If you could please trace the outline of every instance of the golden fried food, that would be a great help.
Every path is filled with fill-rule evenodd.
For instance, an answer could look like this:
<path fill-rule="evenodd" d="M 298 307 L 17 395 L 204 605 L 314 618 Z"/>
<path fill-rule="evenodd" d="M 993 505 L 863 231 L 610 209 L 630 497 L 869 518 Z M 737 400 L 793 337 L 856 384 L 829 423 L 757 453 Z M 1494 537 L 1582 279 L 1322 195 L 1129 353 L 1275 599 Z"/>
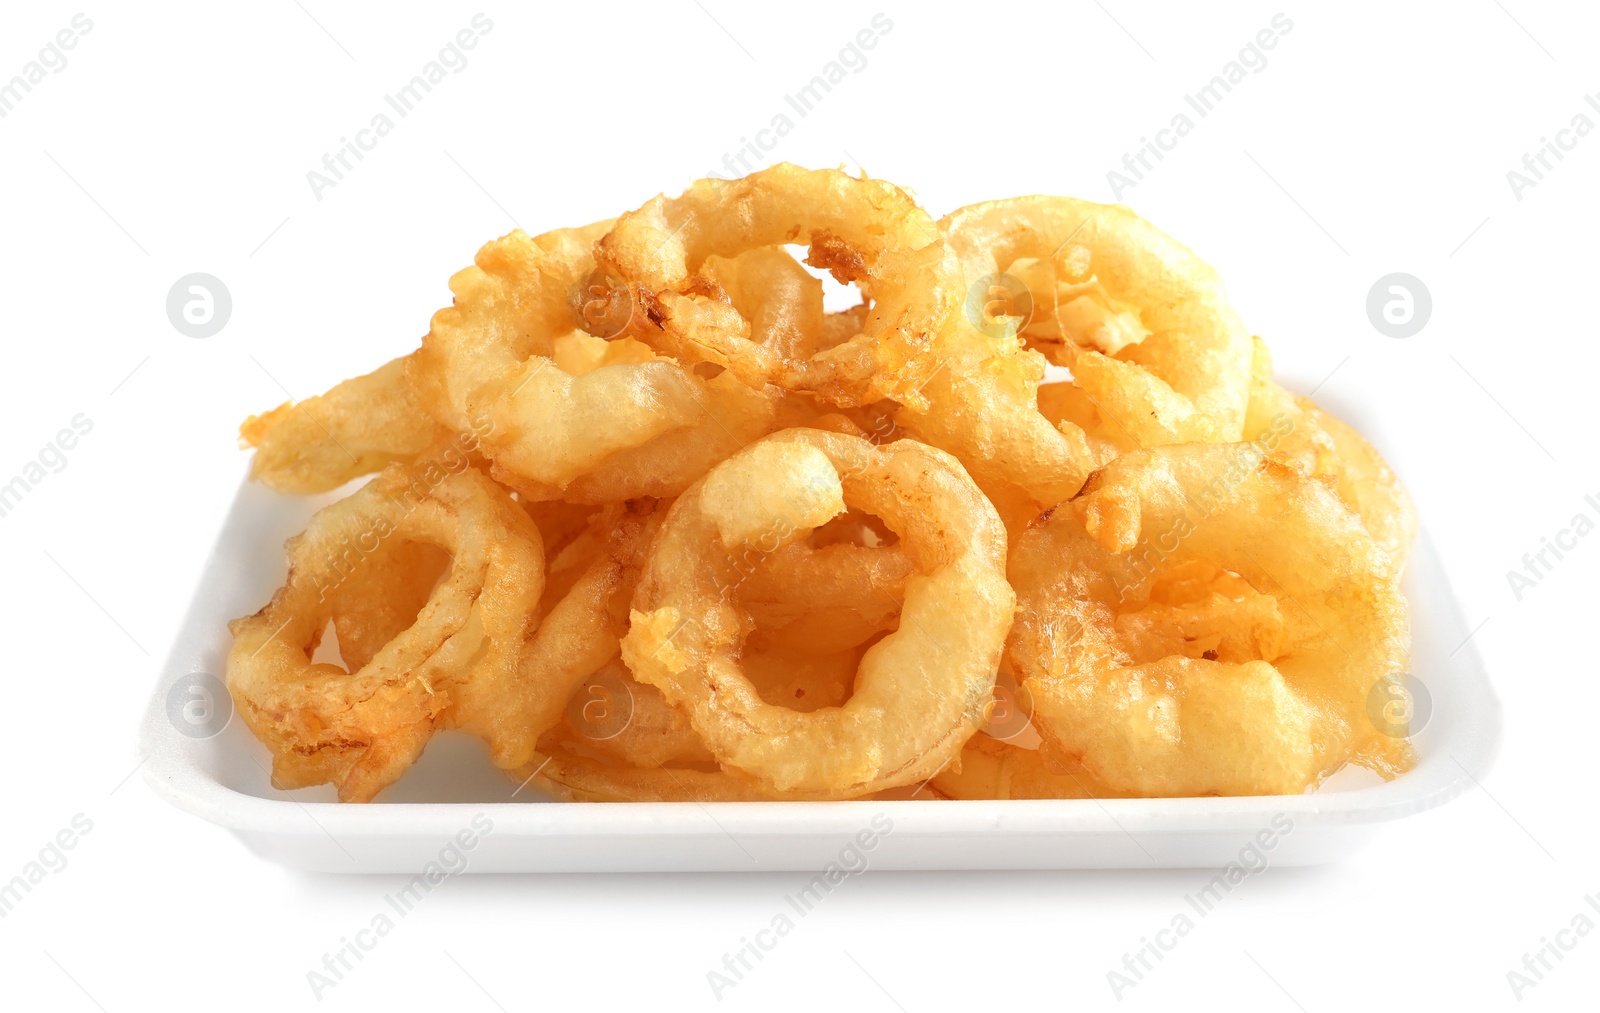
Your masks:
<path fill-rule="evenodd" d="M 954 212 L 941 223 L 971 283 L 1003 272 L 1025 285 L 1032 310 L 1020 333 L 1072 371 L 1074 380 L 1116 428 L 1141 447 L 1195 441 L 1222 442 L 1240 439 L 1248 400 L 1252 349 L 1249 333 L 1229 305 L 1217 274 L 1193 253 L 1126 208 L 1066 198 L 1034 196 L 977 204 Z"/>
<path fill-rule="evenodd" d="M 993 508 L 951 457 L 910 440 L 875 447 L 862 439 L 812 430 L 791 430 L 760 441 L 721 464 L 674 503 L 655 545 L 637 593 L 622 656 L 638 679 L 658 687 L 674 705 L 683 707 L 718 761 L 778 790 L 858 795 L 924 780 L 949 761 L 976 729 L 972 702 L 989 697 L 1015 600 L 1004 579 L 1005 533 Z M 915 572 L 907 579 L 900 626 L 863 656 L 852 697 L 841 708 L 801 712 L 766 702 L 742 673 L 739 662 L 744 630 L 737 611 L 724 597 L 729 563 L 750 552 L 775 552 L 842 512 L 847 501 L 878 516 L 895 531 Z"/>
<path fill-rule="evenodd" d="M 1326 481 L 1343 503 L 1359 516 L 1373 538 L 1390 556 L 1396 574 L 1403 570 L 1416 534 L 1416 513 L 1410 496 L 1378 452 L 1355 429 L 1322 409 L 1308 397 L 1293 395 L 1271 380 L 1271 357 L 1264 340 L 1255 338 L 1254 376 L 1244 436 L 1248 440 L 1271 444 L 1275 458 L 1307 474 Z"/>
<path fill-rule="evenodd" d="M 591 248 L 609 222 L 577 230 L 559 230 L 531 240 L 518 231 L 484 247 L 475 264 L 450 279 L 456 303 L 436 314 L 423 345 L 406 366 L 415 386 L 428 393 L 426 403 L 440 421 L 459 431 L 470 428 L 480 433 L 484 453 L 493 461 L 495 476 L 533 499 L 555 498 L 577 479 L 591 474 L 614 455 L 641 447 L 666 434 L 706 424 L 705 417 L 756 419 L 746 438 L 764 430 L 772 412 L 771 400 L 738 384 L 708 382 L 673 361 L 653 356 L 600 364 L 571 374 L 554 363 L 555 339 L 576 329 L 567 296 L 594 268 Z M 643 483 L 621 490 L 622 497 L 659 494 L 663 489 Z"/>
<path fill-rule="evenodd" d="M 801 540 L 760 556 L 735 586 L 734 602 L 748 614 L 755 628 L 747 642 L 755 648 L 785 650 L 804 655 L 826 655 L 853 648 L 879 633 L 893 631 L 898 625 L 907 580 L 913 573 L 912 564 L 898 544 L 874 548 L 841 542 L 816 548 Z"/>
<path fill-rule="evenodd" d="M 1088 435 L 1074 424 L 1060 425 L 1041 413 L 1040 392 L 1046 364 L 1040 353 L 1018 347 L 1014 340 L 991 340 L 958 320 L 951 323 L 950 359 L 921 389 L 929 407 L 924 412 L 902 407 L 894 418 L 915 438 L 955 455 L 999 511 L 1010 529 L 1018 530 L 1045 508 L 1077 491 L 1098 462 Z"/>
<path fill-rule="evenodd" d="M 661 329 L 651 340 L 683 362 L 714 362 L 756 388 L 774 384 L 790 391 L 809 391 L 847 407 L 890 397 L 919 404 L 918 387 L 938 365 L 938 341 L 958 299 L 959 270 L 933 220 L 899 188 L 887 182 L 781 164 L 738 180 L 701 179 L 677 199 L 658 197 L 623 217 L 598 244 L 597 259 L 630 285 L 636 302 Z M 708 258 L 790 243 L 808 245 L 810 264 L 827 270 L 841 283 L 856 283 L 872 306 L 857 333 L 820 352 L 761 344 L 738 304 L 722 298 L 704 268 Z"/>
<path fill-rule="evenodd" d="M 1085 488 L 1017 541 L 1009 572 L 1020 602 L 1009 653 L 1031 692 L 1040 731 L 1053 746 L 1112 789 L 1143 795 L 1267 794 L 1301 792 L 1357 755 L 1386 756 L 1404 765 L 1405 743 L 1385 737 L 1365 716 L 1369 690 L 1380 677 L 1406 671 L 1409 614 L 1386 555 L 1326 485 L 1277 463 L 1252 444 L 1192 444 L 1129 452 L 1100 470 Z"/>
<path fill-rule="evenodd" d="M 273 751 L 274 784 L 286 788 L 333 781 L 343 800 L 365 801 L 398 778 L 417 757 L 436 727 L 458 727 L 486 738 L 497 761 L 512 767 L 525 761 L 532 744 L 506 716 L 526 687 L 516 675 L 543 579 L 543 554 L 536 528 L 503 490 L 472 469 L 453 473 L 429 462 L 415 466 L 392 466 L 359 491 L 317 513 L 307 530 L 289 541 L 289 578 L 261 611 L 230 624 L 234 639 L 227 666 L 229 688 L 245 724 Z M 335 614 L 362 609 L 356 593 L 378 591 L 386 608 L 388 599 L 376 580 L 347 585 L 349 575 L 370 568 L 383 574 L 385 562 L 404 567 L 398 578 L 414 577 L 399 547 L 407 543 L 435 546 L 451 554 L 449 571 L 408 624 L 376 651 L 365 641 L 359 649 L 360 667 L 310 663 L 310 657 Z M 399 625 L 390 613 L 385 632 Z M 369 558 L 382 547 L 388 559 Z"/>
<path fill-rule="evenodd" d="M 448 436 L 450 431 L 435 422 L 422 408 L 405 377 L 405 359 L 395 359 L 371 373 L 344 381 L 323 394 L 300 402 L 290 402 L 259 416 L 251 416 L 241 425 L 241 441 L 256 449 L 250 477 L 280 492 L 305 495 L 329 491 L 390 464 L 409 462 Z M 470 425 L 460 432 L 471 433 Z"/>
<path fill-rule="evenodd" d="M 956 763 L 937 774 L 930 783 L 932 789 L 948 799 L 1078 799 L 1120 797 L 1118 793 L 1100 784 L 1079 764 L 1060 760 L 1043 750 L 1022 748 L 980 734 L 970 740 Z"/>
<path fill-rule="evenodd" d="M 378 473 L 288 543 L 289 577 L 263 610 L 234 622 L 227 681 L 246 724 L 271 751 L 277 787 L 334 784 L 341 801 L 368 801 L 403 775 L 438 729 L 461 729 L 486 741 L 492 761 L 532 794 L 568 801 L 721 802 L 862 799 L 1058 799 L 1303 792 L 1351 761 L 1393 778 L 1414 762 L 1409 742 L 1369 714 L 1371 693 L 1404 674 L 1410 637 L 1399 582 L 1417 526 L 1410 500 L 1391 469 L 1358 431 L 1274 382 L 1267 344 L 1247 331 L 1210 266 L 1128 209 L 1048 196 L 975 203 L 936 221 L 898 185 L 781 164 L 737 180 L 703 180 L 605 222 L 489 241 L 449 282 L 453 303 L 435 314 L 420 348 L 319 395 L 246 420 L 253 478 L 278 491 L 312 495 Z M 827 311 L 823 274 L 860 290 L 861 305 Z"/>

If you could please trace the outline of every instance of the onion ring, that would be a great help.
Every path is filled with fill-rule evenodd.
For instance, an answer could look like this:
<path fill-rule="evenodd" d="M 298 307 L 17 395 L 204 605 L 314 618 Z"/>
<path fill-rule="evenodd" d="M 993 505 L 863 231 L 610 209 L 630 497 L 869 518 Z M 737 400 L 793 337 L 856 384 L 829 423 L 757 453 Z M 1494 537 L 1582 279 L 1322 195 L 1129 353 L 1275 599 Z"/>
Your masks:
<path fill-rule="evenodd" d="M 917 389 L 937 365 L 937 338 L 956 305 L 959 271 L 931 218 L 901 189 L 883 181 L 854 178 L 839 170 L 806 170 L 785 162 L 737 180 L 700 179 L 675 200 L 659 196 L 627 215 L 598 244 L 596 255 L 602 266 L 631 284 L 634 300 L 661 329 L 652 339 L 683 362 L 711 362 L 724 367 L 754 388 L 770 385 L 811 392 L 841 405 L 855 406 L 890 397 L 922 406 Z M 718 298 L 703 267 L 708 259 L 786 243 L 808 244 L 810 264 L 827 269 L 842 283 L 857 282 L 872 305 L 857 335 L 807 357 L 791 348 L 758 344 L 749 321 L 737 307 Z"/>
<path fill-rule="evenodd" d="M 1009 563 L 1020 606 L 1008 649 L 1034 700 L 1036 722 L 1048 741 L 1113 790 L 1145 795 L 1294 793 L 1311 786 L 1352 758 L 1381 770 L 1405 769 L 1410 747 L 1379 732 L 1366 717 L 1366 697 L 1376 680 L 1405 670 L 1408 635 L 1407 607 L 1385 554 L 1327 487 L 1275 462 L 1253 444 L 1194 444 L 1131 452 L 1100 469 L 1077 498 L 1057 508 L 1018 540 Z M 1229 595 L 1199 603 L 1188 621 L 1203 624 L 1208 610 L 1245 611 L 1260 632 L 1198 658 L 1178 653 L 1149 655 L 1152 637 L 1131 635 L 1125 617 L 1163 606 L 1155 592 L 1165 578 L 1195 581 L 1198 566 L 1237 574 L 1249 588 L 1276 601 L 1270 612 Z M 1167 648 L 1203 632 L 1189 629 Z"/>
<path fill-rule="evenodd" d="M 371 373 L 345 380 L 322 395 L 284 404 L 262 415 L 249 417 L 239 428 L 242 442 L 256 449 L 249 477 L 281 493 L 308 495 L 330 491 L 362 475 L 378 471 L 390 464 L 410 462 L 449 434 L 422 409 L 404 376 L 406 359 L 395 359 Z"/>
<path fill-rule="evenodd" d="M 289 578 L 263 610 L 229 624 L 235 638 L 227 664 L 228 684 L 242 718 L 274 754 L 274 784 L 285 788 L 333 780 L 343 801 L 367 801 L 400 776 L 421 751 L 436 727 L 457 727 L 487 739 L 497 764 L 512 767 L 524 762 L 532 743 L 499 720 L 502 707 L 519 696 L 518 661 L 542 584 L 543 554 L 537 530 L 507 494 L 474 470 L 451 473 L 429 461 L 415 466 L 392 466 L 355 493 L 315 514 L 305 532 L 289 540 Z M 353 672 L 308 660 L 334 611 L 330 600 L 348 577 L 390 539 L 437 545 L 453 556 L 449 574 L 430 594 L 415 620 Z"/>
<path fill-rule="evenodd" d="M 638 680 L 657 686 L 674 706 L 682 707 L 723 768 L 736 769 L 776 790 L 858 795 L 924 779 L 951 759 L 976 729 L 973 703 L 990 696 L 1015 600 L 1002 575 L 1005 534 L 997 515 L 953 458 L 910 440 L 876 448 L 865 440 L 813 430 L 791 430 L 763 439 L 720 465 L 676 501 L 661 528 L 637 592 L 622 655 Z M 802 713 L 764 702 L 736 660 L 750 622 L 731 602 L 723 556 L 754 546 L 772 552 L 840 513 L 846 497 L 888 524 L 916 571 L 908 578 L 900 628 L 872 646 L 862 659 L 853 697 L 841 708 Z"/>
<path fill-rule="evenodd" d="M 1115 426 L 1142 447 L 1184 442 L 1232 442 L 1241 438 L 1249 392 L 1251 337 L 1229 305 L 1216 272 L 1186 248 L 1125 208 L 1060 197 L 1034 196 L 971 205 L 947 216 L 940 224 L 972 284 L 1008 272 L 1026 285 L 1032 302 L 1031 324 L 1022 333 L 1072 372 L 1076 382 Z"/>
<path fill-rule="evenodd" d="M 518 230 L 481 248 L 472 266 L 451 277 L 456 304 L 435 314 L 429 333 L 407 366 L 408 375 L 441 421 L 459 429 L 479 418 L 488 419 L 481 439 L 485 454 L 494 461 L 495 476 L 518 490 L 545 485 L 558 491 L 594 470 L 612 454 L 641 447 L 656 437 L 700 423 L 704 414 L 730 414 L 718 392 L 670 360 L 619 362 L 574 375 L 554 365 L 555 338 L 575 329 L 568 295 L 593 269 L 591 246 L 609 223 L 558 231 L 530 239 Z M 631 497 L 654 490 L 626 490 Z M 749 400 L 751 392 L 737 391 L 734 395 Z"/>
<path fill-rule="evenodd" d="M 1265 343 L 1256 337 L 1252 390 L 1244 438 L 1273 444 L 1275 457 L 1305 474 L 1326 480 L 1342 502 L 1358 515 L 1366 529 L 1391 558 L 1396 573 L 1403 571 L 1417 533 L 1416 511 L 1410 495 L 1376 449 L 1354 428 L 1325 411 L 1309 398 L 1292 394 L 1271 380 L 1271 359 Z"/>
<path fill-rule="evenodd" d="M 341 659 L 350 672 L 364 668 L 381 649 L 412 624 L 450 565 L 449 553 L 437 545 L 388 538 L 344 582 L 330 593 L 331 615 Z"/>
<path fill-rule="evenodd" d="M 1045 359 L 1037 352 L 990 340 L 961 322 L 950 325 L 960 334 L 949 345 L 962 348 L 922 388 L 929 410 L 902 409 L 893 416 L 913 437 L 955 455 L 997 508 L 1011 530 L 1018 530 L 1045 508 L 1075 494 L 1098 462 L 1087 435 L 1075 424 L 1058 425 L 1040 412 L 1039 393 L 1045 373 Z"/>

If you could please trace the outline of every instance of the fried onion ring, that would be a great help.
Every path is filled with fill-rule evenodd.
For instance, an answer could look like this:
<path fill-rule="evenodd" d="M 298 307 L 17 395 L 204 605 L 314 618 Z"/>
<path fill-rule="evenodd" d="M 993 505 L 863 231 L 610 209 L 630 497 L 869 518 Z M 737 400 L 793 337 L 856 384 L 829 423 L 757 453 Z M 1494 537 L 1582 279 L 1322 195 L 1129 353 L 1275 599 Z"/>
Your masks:
<path fill-rule="evenodd" d="M 262 611 L 229 624 L 235 638 L 227 663 L 228 684 L 242 718 L 274 755 L 274 785 L 287 788 L 333 780 L 343 801 L 367 801 L 405 772 L 437 727 L 457 727 L 486 739 L 498 764 L 513 767 L 525 761 L 531 745 L 502 719 L 503 708 L 521 695 L 517 665 L 543 582 L 543 554 L 537 530 L 509 495 L 471 468 L 454 474 L 427 462 L 413 466 L 391 466 L 357 492 L 317 513 L 303 533 L 289 540 L 290 576 Z M 434 545 L 451 553 L 450 572 L 428 595 L 414 621 L 374 653 L 355 671 L 309 661 L 335 609 L 332 601 L 350 574 L 375 561 L 366 559 L 392 541 Z"/>
<path fill-rule="evenodd" d="M 380 470 L 390 464 L 409 462 L 450 434 L 426 413 L 405 379 L 405 358 L 391 361 L 374 372 L 345 380 L 323 394 L 298 402 L 290 401 L 265 414 L 248 418 L 240 427 L 241 442 L 255 448 L 250 477 L 281 493 L 307 495 L 330 491 L 362 475 Z"/>
<path fill-rule="evenodd" d="M 723 768 L 737 769 L 773 789 L 853 796 L 925 779 L 951 759 L 976 729 L 975 702 L 989 699 L 1015 600 L 1002 572 L 1006 535 L 997 515 L 953 458 L 910 440 L 878 447 L 858 438 L 810 430 L 790 430 L 764 439 L 721 464 L 675 502 L 658 536 L 637 592 L 622 655 L 638 680 L 657 686 L 674 705 L 682 707 Z M 915 571 L 907 580 L 900 628 L 872 646 L 861 660 L 853 695 L 843 707 L 804 713 L 767 703 L 740 669 L 738 658 L 750 621 L 729 599 L 725 556 L 754 547 L 773 552 L 842 512 L 845 499 L 879 517 L 893 531 Z"/>
<path fill-rule="evenodd" d="M 1252 390 L 1244 438 L 1260 442 L 1277 435 L 1273 441 L 1276 458 L 1298 470 L 1328 482 L 1341 501 L 1358 514 L 1367 530 L 1391 558 L 1396 573 L 1403 571 L 1417 532 L 1417 517 L 1412 499 L 1378 451 L 1354 428 L 1325 411 L 1308 397 L 1294 395 L 1271 380 L 1271 357 L 1264 342 L 1256 337 Z"/>
<path fill-rule="evenodd" d="M 408 374 L 440 421 L 459 429 L 470 427 L 482 433 L 482 449 L 494 462 L 495 476 L 520 491 L 546 487 L 559 492 L 616 454 L 642 447 L 657 437 L 703 423 L 704 417 L 745 416 L 753 402 L 770 414 L 770 405 L 757 393 L 729 384 L 714 387 L 668 359 L 614 362 L 574 375 L 554 364 L 555 339 L 576 329 L 568 294 L 593 270 L 591 246 L 610 223 L 600 223 L 581 229 L 559 230 L 531 239 L 518 230 L 481 248 L 472 266 L 451 277 L 456 304 L 435 314 L 428 336 L 407 365 Z M 660 490 L 636 488 L 623 490 L 623 499 Z"/>
<path fill-rule="evenodd" d="M 1075 494 L 1097 463 L 1088 435 L 1075 424 L 1059 425 L 1041 413 L 1039 397 L 1046 364 L 1040 353 L 1015 347 L 1015 342 L 993 341 L 959 321 L 952 324 L 951 358 L 922 389 L 930 408 L 924 412 L 903 408 L 894 419 L 917 439 L 955 455 L 1000 512 L 1010 530 L 1018 530 L 1044 508 Z"/>
<path fill-rule="evenodd" d="M 1387 556 L 1326 486 L 1277 463 L 1252 444 L 1192 444 L 1127 453 L 1096 473 L 1078 498 L 1060 506 L 1018 540 L 1009 561 L 1020 607 L 1008 650 L 1034 700 L 1035 718 L 1047 740 L 1111 789 L 1147 796 L 1294 793 L 1316 784 L 1353 755 L 1380 758 L 1372 766 L 1405 769 L 1409 746 L 1383 735 L 1366 716 L 1367 693 L 1377 680 L 1405 670 L 1409 616 Z M 1255 631 L 1192 656 L 1203 636 L 1242 625 Z M 1247 593 L 1225 587 L 1213 596 L 1208 581 L 1224 572 L 1237 575 Z M 1177 625 L 1168 638 L 1150 635 L 1158 624 Z"/>
<path fill-rule="evenodd" d="M 1124 207 L 1060 197 L 1033 196 L 976 204 L 951 213 L 940 224 L 972 285 L 1005 271 L 1025 283 L 1032 301 L 1031 321 L 1021 332 L 1060 364 L 1072 369 L 1074 379 L 1111 423 L 1143 447 L 1185 442 L 1232 442 L 1241 438 L 1249 392 L 1251 337 L 1231 308 L 1216 272 L 1188 249 Z"/>
<path fill-rule="evenodd" d="M 734 181 L 702 179 L 674 200 L 659 196 L 622 218 L 599 243 L 596 255 L 602 266 L 631 284 L 634 300 L 662 330 L 648 339 L 683 362 L 715 362 L 757 389 L 767 385 L 809 391 L 840 405 L 855 406 L 889 397 L 922 406 L 918 388 L 937 365 L 937 338 L 957 302 L 958 268 L 931 218 L 901 189 L 883 181 L 852 177 L 840 170 L 806 170 L 785 162 Z M 871 305 L 856 335 L 814 355 L 779 343 L 763 344 L 738 306 L 723 299 L 704 268 L 709 258 L 788 243 L 807 244 L 810 264 L 829 270 L 840 283 L 858 283 Z"/>

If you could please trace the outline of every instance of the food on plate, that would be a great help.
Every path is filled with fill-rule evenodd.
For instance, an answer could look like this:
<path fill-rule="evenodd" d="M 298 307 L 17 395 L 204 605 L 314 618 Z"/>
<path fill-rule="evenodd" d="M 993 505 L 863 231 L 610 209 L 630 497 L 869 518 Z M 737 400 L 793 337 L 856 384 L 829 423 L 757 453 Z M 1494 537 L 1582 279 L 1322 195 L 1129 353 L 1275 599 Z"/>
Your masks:
<path fill-rule="evenodd" d="M 330 491 L 359 476 L 378 471 L 389 464 L 408 462 L 449 436 L 450 431 L 423 411 L 405 376 L 405 359 L 397 359 L 366 375 L 343 381 L 324 394 L 299 402 L 290 401 L 260 416 L 252 416 L 241 425 L 241 439 L 256 449 L 250 477 L 282 493 L 312 494 Z"/>
<path fill-rule="evenodd" d="M 755 648 L 789 650 L 801 655 L 827 655 L 855 647 L 876 634 L 896 629 L 912 564 L 899 544 L 873 547 L 847 542 L 816 546 L 800 540 L 764 555 L 736 585 L 733 602 L 748 614 L 755 627 L 746 643 Z"/>
<path fill-rule="evenodd" d="M 282 494 L 323 494 L 370 475 L 288 542 L 288 578 L 259 613 L 233 621 L 227 683 L 245 723 L 272 754 L 272 783 L 286 789 L 331 783 L 342 801 L 371 801 L 403 775 L 439 730 L 475 735 L 524 797 L 607 802 L 1056 799 L 1306 792 L 1352 761 L 1393 778 L 1415 762 L 1410 744 L 1367 713 L 1374 686 L 1401 684 L 1410 638 L 1400 580 L 1417 526 L 1409 497 L 1381 456 L 1355 429 L 1274 382 L 1267 344 L 1247 331 L 1208 264 L 1125 208 L 1049 196 L 973 204 L 937 221 L 893 183 L 782 164 L 737 180 L 703 180 L 605 222 L 492 240 L 449 282 L 454 302 L 436 313 L 420 346 L 376 370 L 244 422 L 254 479 Z M 823 276 L 856 289 L 860 305 L 832 307 Z"/>
<path fill-rule="evenodd" d="M 603 509 L 591 521 L 592 544 L 584 552 L 568 587 L 540 618 L 536 629 L 526 638 L 517 667 L 518 694 L 505 708 L 507 719 L 516 723 L 528 737 L 535 738 L 558 723 L 575 687 L 596 674 L 617 654 L 620 637 L 626 632 L 629 602 L 664 510 L 657 501 L 639 500 Z"/>
<path fill-rule="evenodd" d="M 285 788 L 333 782 L 344 801 L 368 801 L 410 767 L 436 728 L 455 727 L 485 737 L 495 757 L 509 767 L 524 761 L 533 744 L 511 704 L 530 689 L 518 676 L 518 664 L 543 582 L 544 559 L 538 531 L 505 491 L 470 466 L 453 472 L 440 461 L 413 466 L 393 465 L 352 495 L 319 511 L 306 530 L 289 541 L 289 578 L 262 610 L 230 624 L 234 639 L 228 660 L 228 685 L 243 720 L 273 753 L 273 784 Z M 381 610 L 392 639 L 375 651 L 368 639 L 348 668 L 310 660 L 334 616 Z M 448 569 L 404 628 L 391 609 L 390 594 L 415 599 L 416 559 L 402 550 L 409 545 L 434 546 L 450 554 Z M 393 580 L 348 580 L 354 574 L 391 576 Z"/>
<path fill-rule="evenodd" d="M 963 751 L 960 764 L 945 769 L 932 779 L 928 787 L 940 796 L 951 799 L 1076 799 L 1122 797 L 1119 793 L 1101 784 L 1079 764 L 1037 748 L 1023 748 L 985 736 L 976 736 Z"/>
<path fill-rule="evenodd" d="M 855 437 L 798 428 L 766 438 L 719 465 L 675 502 L 663 524 L 637 592 L 621 655 L 638 680 L 657 686 L 674 706 L 683 708 L 719 763 L 777 791 L 836 792 L 846 798 L 924 780 L 949 763 L 977 729 L 970 701 L 990 694 L 1015 599 L 1004 577 L 1006 535 L 993 508 L 951 457 L 912 440 L 877 446 Z M 745 622 L 727 594 L 732 574 L 748 555 L 776 551 L 843 512 L 847 501 L 874 514 L 896 531 L 913 571 L 906 579 L 899 627 L 874 645 L 861 659 L 852 696 L 841 707 L 802 712 L 764 700 L 740 669 Z"/>
<path fill-rule="evenodd" d="M 1396 573 L 1402 571 L 1416 536 L 1416 514 L 1411 498 L 1380 454 L 1354 428 L 1321 409 L 1309 397 L 1293 395 L 1271 380 L 1271 357 L 1264 340 L 1255 339 L 1254 376 L 1244 436 L 1248 441 L 1269 438 L 1274 429 L 1283 431 L 1274 448 L 1276 458 L 1304 473 L 1327 480 L 1342 502 L 1357 514 L 1378 545 L 1388 553 Z"/>
<path fill-rule="evenodd" d="M 1326 484 L 1276 463 L 1253 443 L 1176 445 L 1130 452 L 1098 471 L 1078 496 L 1058 506 L 1016 542 L 1009 574 L 1020 600 L 1009 652 L 1032 695 L 1038 727 L 1050 751 L 1076 762 L 1112 790 L 1142 795 L 1274 794 L 1304 791 L 1355 756 L 1382 769 L 1402 769 L 1411 758 L 1405 741 L 1385 737 L 1366 716 L 1368 692 L 1387 673 L 1404 671 L 1409 640 L 1407 604 L 1395 585 L 1387 555 Z"/>
<path fill-rule="evenodd" d="M 645 339 L 687 363 L 714 362 L 756 388 L 775 385 L 791 391 L 810 391 L 840 405 L 860 405 L 889 397 L 920 404 L 917 388 L 938 366 L 939 338 L 958 297 L 959 269 L 935 222 L 902 189 L 884 181 L 781 164 L 737 180 L 700 179 L 678 198 L 658 197 L 622 217 L 597 246 L 597 259 L 627 282 L 635 304 L 660 328 Z M 716 286 L 704 267 L 708 258 L 785 244 L 807 245 L 810 264 L 829 271 L 840 283 L 856 283 L 871 305 L 856 332 L 819 351 L 760 344 L 749 317 Z"/>
<path fill-rule="evenodd" d="M 726 453 L 768 429 L 774 410 L 774 397 L 724 378 L 707 380 L 674 361 L 651 354 L 625 333 L 604 351 L 620 353 L 587 360 L 572 373 L 553 362 L 557 338 L 575 330 L 569 294 L 594 272 L 592 246 L 611 223 L 601 223 L 581 229 L 557 231 L 532 239 L 518 232 L 484 246 L 473 265 L 451 278 L 455 304 L 436 313 L 421 349 L 407 362 L 407 373 L 435 415 L 457 432 L 477 431 L 494 477 L 515 489 L 541 490 L 533 499 L 559 499 L 573 482 L 610 467 L 616 492 L 585 501 L 677 493 L 706 462 L 698 451 L 711 447 Z M 619 476 L 611 458 L 685 431 L 692 435 L 690 455 L 653 455 L 655 468 L 625 468 Z"/>
<path fill-rule="evenodd" d="M 1046 363 L 1041 353 L 1018 346 L 1013 339 L 990 339 L 958 319 L 950 322 L 949 361 L 921 388 L 929 406 L 925 411 L 903 406 L 894 417 L 912 437 L 949 452 L 959 459 L 1013 530 L 1024 526 L 1043 509 L 1077 491 L 1098 462 L 1110 457 L 1097 455 L 1088 433 L 1076 424 L 1053 421 L 1042 412 L 1041 395 Z"/>
<path fill-rule="evenodd" d="M 1197 441 L 1225 442 L 1239 439 L 1249 398 L 1252 338 L 1228 302 L 1216 272 L 1193 253 L 1126 208 L 1066 198 L 1033 196 L 976 204 L 950 214 L 941 224 L 971 281 L 999 276 L 1026 295 L 1029 312 L 1016 332 L 1072 371 L 1076 385 L 1099 407 L 1109 423 L 1141 446 Z"/>

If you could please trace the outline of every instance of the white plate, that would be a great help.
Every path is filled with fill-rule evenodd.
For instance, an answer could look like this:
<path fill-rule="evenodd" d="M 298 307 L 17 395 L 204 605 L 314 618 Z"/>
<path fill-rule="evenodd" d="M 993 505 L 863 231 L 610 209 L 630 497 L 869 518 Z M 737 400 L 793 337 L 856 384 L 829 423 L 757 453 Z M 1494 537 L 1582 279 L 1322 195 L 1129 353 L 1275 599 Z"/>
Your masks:
<path fill-rule="evenodd" d="M 1465 624 L 1429 540 L 1421 538 L 1407 576 L 1414 635 L 1412 670 L 1431 695 L 1432 713 L 1414 740 L 1421 759 L 1414 770 L 1388 784 L 1360 771 L 1343 772 L 1313 794 L 1283 797 L 1068 800 L 738 803 L 560 804 L 529 796 L 489 764 L 485 750 L 461 734 L 438 735 L 415 767 L 374 805 L 340 805 L 327 787 L 283 793 L 269 786 L 268 753 L 235 716 L 218 733 L 206 735 L 229 711 L 224 692 L 211 716 L 191 688 L 196 673 L 221 679 L 229 638 L 226 621 L 258 610 L 286 573 L 282 542 L 333 496 L 291 499 L 243 482 L 152 698 L 140 732 L 145 777 L 158 793 L 180 808 L 232 830 L 261 856 L 292 867 L 327 872 L 763 871 L 844 869 L 1039 869 L 1304 865 L 1333 861 L 1364 843 L 1380 824 L 1439 806 L 1485 775 L 1497 746 L 1501 713 Z"/>

